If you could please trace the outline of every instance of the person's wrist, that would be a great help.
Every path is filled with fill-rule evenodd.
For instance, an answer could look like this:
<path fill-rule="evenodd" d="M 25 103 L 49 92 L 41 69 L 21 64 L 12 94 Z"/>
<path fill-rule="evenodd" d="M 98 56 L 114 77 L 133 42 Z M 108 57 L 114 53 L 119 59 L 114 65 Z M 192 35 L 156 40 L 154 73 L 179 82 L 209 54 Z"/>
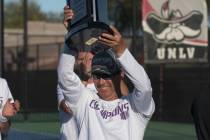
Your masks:
<path fill-rule="evenodd" d="M 65 104 L 65 100 L 63 99 L 60 103 L 59 108 L 62 109 L 63 109 L 63 104 Z"/>
<path fill-rule="evenodd" d="M 64 20 L 63 24 L 66 29 L 68 29 L 68 22 Z"/>
<path fill-rule="evenodd" d="M 124 52 L 126 48 L 125 44 L 123 40 L 121 40 L 118 46 L 116 46 L 115 52 L 117 57 L 119 58 Z"/>

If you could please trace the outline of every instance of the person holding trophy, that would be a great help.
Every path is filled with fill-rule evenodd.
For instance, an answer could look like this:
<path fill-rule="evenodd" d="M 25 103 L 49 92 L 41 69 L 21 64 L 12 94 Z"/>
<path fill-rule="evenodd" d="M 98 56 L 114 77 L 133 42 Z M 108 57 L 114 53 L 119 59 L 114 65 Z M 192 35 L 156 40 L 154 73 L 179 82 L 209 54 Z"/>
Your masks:
<path fill-rule="evenodd" d="M 75 122 L 75 119 L 72 113 L 67 101 L 65 100 L 64 96 L 61 91 L 60 88 L 58 88 L 57 93 L 59 110 L 60 114 L 60 120 L 61 124 L 60 133 L 60 139 L 63 140 L 73 140 L 77 139 L 77 131 L 78 129 Z M 89 52 L 84 50 L 84 48 L 81 48 L 78 52 L 77 58 L 75 64 L 75 70 L 76 72 L 79 76 L 82 81 L 83 84 L 94 93 L 96 93 L 96 89 L 94 85 L 93 80 L 91 77 L 91 72 L 90 74 L 91 69 L 91 65 L 93 56 L 95 52 Z M 72 10 L 68 7 L 70 6 L 65 6 L 64 9 L 64 25 L 68 30 L 68 21 L 72 19 L 74 14 Z M 121 80 L 121 85 L 120 87 L 122 91 L 123 95 L 127 95 L 128 91 L 128 89 L 124 81 L 125 80 Z M 66 44 L 64 47 L 64 51 L 67 47 L 67 46 Z"/>
<path fill-rule="evenodd" d="M 97 94 L 95 94 L 85 87 L 78 76 L 73 70 L 74 68 L 75 57 L 77 53 L 74 48 L 68 46 L 61 56 L 58 68 L 58 86 L 69 104 L 74 115 L 78 129 L 78 139 L 81 140 L 115 140 L 119 139 L 128 140 L 138 140 L 143 139 L 144 132 L 148 122 L 153 114 L 155 107 L 152 95 L 152 89 L 150 81 L 142 66 L 137 62 L 127 49 L 120 33 L 112 26 L 113 34 L 103 33 L 98 37 L 98 41 L 107 47 L 112 48 L 96 53 L 93 58 L 91 74 L 94 83 L 97 90 Z M 132 82 L 134 84 L 134 88 L 133 92 L 123 97 L 120 88 L 121 72 L 121 68 Z"/>
<path fill-rule="evenodd" d="M 112 27 L 114 35 L 103 33 L 99 38 L 100 42 L 107 45 L 111 50 L 102 51 L 94 55 L 92 62 L 92 68 L 91 72 L 94 84 L 97 90 L 97 94 L 94 94 L 83 85 L 79 77 L 73 72 L 76 53 L 73 48 L 68 48 L 65 53 L 61 54 L 61 58 L 59 63 L 58 70 L 59 87 L 67 100 L 75 117 L 78 128 L 78 139 L 81 140 L 120 140 L 139 140 L 143 139 L 144 132 L 149 121 L 154 111 L 155 107 L 152 95 L 152 89 L 150 81 L 142 66 L 137 62 L 127 49 L 120 34 L 116 29 Z M 119 87 L 121 70 L 122 68 L 134 85 L 134 91 L 126 96 L 121 96 L 122 94 Z"/>

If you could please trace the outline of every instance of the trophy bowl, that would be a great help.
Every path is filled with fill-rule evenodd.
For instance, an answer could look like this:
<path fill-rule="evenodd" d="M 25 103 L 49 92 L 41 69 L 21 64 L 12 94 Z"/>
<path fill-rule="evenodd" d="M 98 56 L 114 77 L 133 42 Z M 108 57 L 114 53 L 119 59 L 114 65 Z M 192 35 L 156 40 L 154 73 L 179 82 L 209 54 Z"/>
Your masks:
<path fill-rule="evenodd" d="M 90 23 L 85 23 L 81 24 L 78 26 L 71 28 L 66 37 L 66 39 L 65 43 L 66 43 L 68 47 L 76 49 L 79 51 L 82 50 L 86 51 L 90 51 L 94 50 L 96 52 L 108 49 L 108 47 L 98 41 L 98 37 L 103 33 L 113 34 L 113 32 L 111 28 L 105 23 L 101 22 L 88 22 Z"/>
<path fill-rule="evenodd" d="M 79 52 L 80 50 L 87 51 L 96 50 L 98 51 L 103 50 L 109 48 L 98 41 L 98 37 L 103 33 L 106 33 L 113 34 L 113 33 L 112 29 L 108 26 L 108 17 L 107 8 L 108 4 L 107 0 L 67 0 L 67 5 L 69 5 L 74 12 L 74 18 L 69 21 L 68 31 L 65 42 L 70 48 L 76 48 Z"/>

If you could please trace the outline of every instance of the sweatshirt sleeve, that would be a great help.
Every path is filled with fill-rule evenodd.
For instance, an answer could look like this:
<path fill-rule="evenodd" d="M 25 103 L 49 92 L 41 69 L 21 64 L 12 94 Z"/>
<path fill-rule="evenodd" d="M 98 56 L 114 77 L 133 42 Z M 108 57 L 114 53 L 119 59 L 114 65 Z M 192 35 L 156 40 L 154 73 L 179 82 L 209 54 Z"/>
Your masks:
<path fill-rule="evenodd" d="M 64 96 L 61 89 L 60 88 L 58 84 L 57 89 L 57 95 L 58 109 L 59 109 L 60 104 L 63 99 L 64 101 Z"/>
<path fill-rule="evenodd" d="M 0 108 L 0 122 L 7 122 L 7 118 L 2 115 L 3 108 Z"/>
<path fill-rule="evenodd" d="M 75 53 L 74 51 L 69 49 L 68 47 L 64 46 L 64 52 L 61 54 L 58 67 L 58 88 L 60 88 L 62 93 L 64 96 L 65 100 L 67 100 L 71 107 L 71 108 L 73 111 L 74 112 L 77 108 L 79 104 L 78 102 L 81 101 L 85 94 L 84 95 L 82 94 L 84 90 L 84 86 L 81 81 L 79 77 L 75 74 L 74 69 L 75 57 Z"/>
<path fill-rule="evenodd" d="M 59 108 L 62 100 L 64 100 L 64 96 L 61 89 L 59 85 L 57 87 L 57 96 L 58 106 L 58 110 L 60 110 L 60 108 Z"/>
<path fill-rule="evenodd" d="M 8 89 L 6 89 L 8 97 L 8 99 L 11 99 L 11 101 L 9 102 L 14 103 L 14 99 L 12 95 L 8 85 L 7 84 L 6 82 L 6 88 Z"/>
<path fill-rule="evenodd" d="M 134 86 L 134 88 L 133 93 L 129 96 L 131 96 L 131 104 L 135 104 L 133 108 L 135 111 L 140 113 L 147 117 L 153 116 L 152 115 L 154 111 L 155 107 L 155 105 L 152 96 L 152 89 L 150 81 L 147 74 L 144 69 L 135 59 L 127 49 L 125 51 L 120 58 L 118 58 L 119 61 L 122 67 L 125 71 L 126 76 L 131 80 Z"/>

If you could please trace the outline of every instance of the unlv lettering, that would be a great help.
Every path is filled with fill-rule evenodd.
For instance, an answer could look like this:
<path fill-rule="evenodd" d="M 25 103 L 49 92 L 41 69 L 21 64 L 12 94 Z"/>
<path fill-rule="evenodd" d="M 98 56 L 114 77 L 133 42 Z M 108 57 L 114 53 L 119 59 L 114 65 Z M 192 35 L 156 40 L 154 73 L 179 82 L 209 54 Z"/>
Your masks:
<path fill-rule="evenodd" d="M 173 60 L 178 59 L 182 60 L 187 59 L 193 59 L 194 57 L 195 52 L 195 48 L 191 47 L 183 48 L 185 47 L 181 48 L 175 48 L 177 47 L 171 48 L 167 48 L 161 47 L 163 48 L 158 48 L 157 51 L 157 59 L 160 60 L 166 60 L 164 59 Z"/>

